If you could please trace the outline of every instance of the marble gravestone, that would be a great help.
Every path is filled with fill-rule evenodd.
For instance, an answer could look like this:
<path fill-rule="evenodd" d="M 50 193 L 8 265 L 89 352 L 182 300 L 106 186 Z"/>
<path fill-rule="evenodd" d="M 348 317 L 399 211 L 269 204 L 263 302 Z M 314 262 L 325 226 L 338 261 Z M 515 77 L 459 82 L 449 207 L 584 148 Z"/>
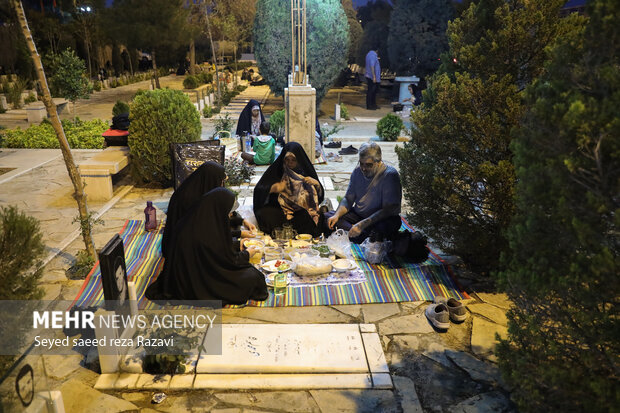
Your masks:
<path fill-rule="evenodd" d="M 384 354 L 374 325 L 344 324 L 223 324 L 221 335 L 221 355 L 209 351 L 220 338 L 207 332 L 203 345 L 206 351 L 201 354 L 196 367 L 195 388 L 393 388 Z"/>
<path fill-rule="evenodd" d="M 301 328 L 297 325 L 273 324 L 247 326 L 233 325 L 222 325 L 222 355 L 209 355 L 210 337 L 208 331 L 204 342 L 208 353 L 198 362 L 197 373 L 331 373 L 335 372 L 356 373 L 369 372 L 363 344 L 358 325 L 343 325 L 336 328 L 332 325 L 305 325 Z"/>

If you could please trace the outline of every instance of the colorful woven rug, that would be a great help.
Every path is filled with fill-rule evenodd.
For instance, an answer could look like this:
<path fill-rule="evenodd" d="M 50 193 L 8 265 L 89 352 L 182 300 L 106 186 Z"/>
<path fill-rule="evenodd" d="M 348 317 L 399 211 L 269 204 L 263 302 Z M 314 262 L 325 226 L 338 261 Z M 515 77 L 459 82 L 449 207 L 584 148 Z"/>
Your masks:
<path fill-rule="evenodd" d="M 408 263 L 400 259 L 379 265 L 370 264 L 361 259 L 361 252 L 358 245 L 352 245 L 353 254 L 359 267 L 364 271 L 367 281 L 362 283 L 339 285 L 323 285 L 294 288 L 288 288 L 286 295 L 276 297 L 272 294 L 265 302 L 248 301 L 247 305 L 261 307 L 336 305 L 432 300 L 436 296 L 453 297 L 457 299 L 465 299 L 470 297 L 454 281 L 450 267 L 432 252 L 428 260 L 420 264 Z M 159 273 L 163 264 L 160 247 L 163 225 L 155 232 L 145 232 L 143 221 L 129 220 L 120 232 L 124 245 L 128 280 L 135 282 L 137 298 L 141 302 L 145 300 L 144 294 L 147 287 Z M 100 268 L 98 261 L 87 277 L 80 291 L 74 301 L 75 305 L 82 307 L 103 305 L 103 295 Z M 413 231 L 403 218 L 401 229 Z"/>

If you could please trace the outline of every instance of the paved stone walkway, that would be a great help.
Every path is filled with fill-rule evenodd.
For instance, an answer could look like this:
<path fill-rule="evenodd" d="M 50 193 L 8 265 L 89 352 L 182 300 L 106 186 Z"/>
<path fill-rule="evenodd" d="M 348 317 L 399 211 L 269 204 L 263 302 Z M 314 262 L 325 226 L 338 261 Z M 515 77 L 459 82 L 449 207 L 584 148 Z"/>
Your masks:
<path fill-rule="evenodd" d="M 493 293 L 477 293 L 470 289 L 473 298 L 467 303 L 470 315 L 464 323 L 452 325 L 446 333 L 434 331 L 424 316 L 425 302 L 309 307 L 228 309 L 223 311 L 224 321 L 230 323 L 371 323 L 377 325 L 395 386 L 394 390 L 231 391 L 170 392 L 163 404 L 150 404 L 152 392 L 100 392 L 92 388 L 99 374 L 83 367 L 79 356 L 47 358 L 50 365 L 50 388 L 62 390 L 66 412 L 102 412 L 136 410 L 143 412 L 299 412 L 502 412 L 515 411 L 501 379 L 492 353 L 496 334 L 506 335 L 505 311 L 510 304 L 504 295 Z M 0 165 L 17 163 L 17 177 L 0 177 L 0 205 L 15 204 L 40 220 L 48 252 L 64 249 L 44 267 L 41 285 L 46 289 L 46 299 L 73 299 L 84 281 L 67 279 L 66 271 L 83 245 L 80 239 L 69 239 L 78 227 L 71 222 L 77 214 L 67 173 L 59 153 L 1 150 Z M 116 184 L 113 205 L 90 203 L 90 210 L 102 212 L 103 224 L 94 228 L 95 245 L 100 248 L 121 228 L 127 219 L 143 219 L 143 210 L 147 200 L 154 201 L 160 219 L 173 189 L 134 188 L 130 179 L 126 177 Z M 350 173 L 357 163 L 357 155 L 348 155 L 342 161 L 317 166 L 318 175 L 332 177 L 335 188 L 326 194 L 330 199 L 344 194 Z M 78 109 L 80 116 L 106 118 L 118 96 L 131 96 L 141 84 L 113 89 L 99 100 L 79 102 Z M 337 137 L 357 147 L 375 134 L 375 121 L 344 122 L 345 128 Z M 353 88 L 345 97 L 352 116 L 365 117 L 364 94 Z M 402 143 L 381 143 L 384 159 L 392 165 L 398 166 L 394 148 Z M 333 124 L 327 110 L 335 98 L 332 90 L 321 106 L 326 115 L 321 121 Z M 75 151 L 77 161 L 93 155 L 98 151 Z M 203 135 L 212 129 L 212 120 L 203 120 Z M 164 84 L 179 85 L 182 79 L 167 77 Z M 384 99 L 382 108 L 375 116 L 380 116 L 390 111 Z M 242 188 L 241 197 L 251 196 L 251 188 Z M 250 88 L 245 96 L 261 92 Z"/>

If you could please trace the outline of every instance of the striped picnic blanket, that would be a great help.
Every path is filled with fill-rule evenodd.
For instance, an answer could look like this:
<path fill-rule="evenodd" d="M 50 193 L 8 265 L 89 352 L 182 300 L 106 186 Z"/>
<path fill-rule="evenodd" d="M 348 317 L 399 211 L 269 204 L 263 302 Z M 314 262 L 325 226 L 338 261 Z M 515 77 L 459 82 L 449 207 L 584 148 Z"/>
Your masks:
<path fill-rule="evenodd" d="M 247 305 L 262 307 L 334 305 L 433 300 L 435 296 L 453 297 L 457 299 L 470 298 L 455 282 L 450 268 L 433 251 L 426 262 L 419 264 L 409 263 L 399 258 L 378 265 L 370 264 L 362 259 L 361 251 L 358 245 L 352 244 L 352 250 L 357 263 L 366 275 L 366 282 L 355 284 L 306 286 L 295 288 L 289 287 L 285 295 L 276 297 L 272 294 L 263 302 L 248 301 Z M 124 245 L 128 280 L 135 282 L 138 301 L 148 300 L 143 296 L 149 284 L 153 282 L 163 266 L 163 261 L 160 250 L 163 227 L 162 223 L 156 232 L 145 232 L 143 221 L 129 220 L 120 232 Z M 100 306 L 103 302 L 100 267 L 98 261 L 87 277 L 78 295 L 73 303 L 79 307 Z M 403 218 L 401 230 L 413 230 Z"/>

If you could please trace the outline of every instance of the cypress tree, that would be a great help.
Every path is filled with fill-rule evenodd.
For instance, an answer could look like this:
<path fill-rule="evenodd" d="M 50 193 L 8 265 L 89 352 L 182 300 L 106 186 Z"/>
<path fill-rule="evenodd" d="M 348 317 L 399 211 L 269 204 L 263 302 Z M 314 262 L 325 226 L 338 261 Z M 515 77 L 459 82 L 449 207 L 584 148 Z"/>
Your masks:
<path fill-rule="evenodd" d="M 348 53 L 349 38 L 347 18 L 339 0 L 313 0 L 307 2 L 307 59 L 310 83 L 316 90 L 317 104 L 321 101 L 340 73 L 346 65 Z M 291 2 L 286 0 L 257 0 L 253 33 L 256 59 L 260 72 L 276 95 L 282 95 L 288 84 L 288 75 L 291 69 Z"/>
<path fill-rule="evenodd" d="M 514 212 L 514 185 L 515 177 L 510 146 L 512 128 L 517 126 L 523 114 L 522 90 L 542 72 L 545 47 L 571 29 L 573 17 L 560 19 L 559 12 L 564 0 L 481 0 L 448 25 L 449 51 L 437 73 L 431 77 L 423 106 L 412 114 L 412 140 L 398 151 L 403 188 L 411 211 L 410 221 L 431 236 L 443 250 L 460 256 L 474 270 L 484 274 L 498 269 L 500 254 L 508 249 L 505 234 Z"/>
<path fill-rule="evenodd" d="M 516 192 L 516 215 L 508 233 L 511 251 L 503 258 L 507 269 L 500 274 L 501 283 L 515 304 L 509 313 L 509 339 L 501 342 L 498 351 L 500 366 L 508 383 L 514 387 L 512 395 L 523 411 L 617 411 L 620 401 L 618 367 L 620 333 L 618 297 L 620 297 L 618 224 L 620 213 L 620 123 L 620 3 L 609 0 L 592 0 L 588 5 L 589 22 L 585 25 L 576 20 L 572 31 L 561 37 L 551 50 L 545 73 L 526 91 L 528 110 L 512 144 L 517 179 Z"/>
<path fill-rule="evenodd" d="M 453 8 L 450 0 L 397 0 L 389 24 L 388 51 L 391 68 L 399 74 L 411 74 L 424 78 L 432 73 L 440 66 L 440 55 L 446 51 L 448 46 L 446 35 L 447 25 L 453 14 Z"/>

